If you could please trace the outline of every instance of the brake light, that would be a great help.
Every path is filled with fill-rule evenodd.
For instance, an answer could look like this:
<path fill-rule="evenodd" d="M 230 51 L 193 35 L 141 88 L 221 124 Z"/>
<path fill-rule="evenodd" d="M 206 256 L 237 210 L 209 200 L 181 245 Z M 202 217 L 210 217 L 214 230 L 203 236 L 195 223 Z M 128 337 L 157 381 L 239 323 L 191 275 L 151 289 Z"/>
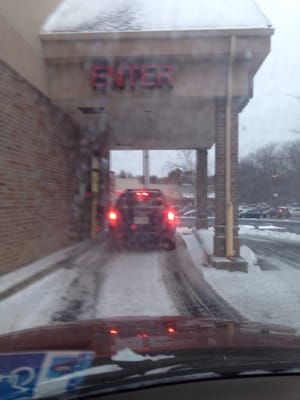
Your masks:
<path fill-rule="evenodd" d="M 110 211 L 109 214 L 109 220 L 114 221 L 116 221 L 118 217 L 116 212 L 114 211 Z"/>
<path fill-rule="evenodd" d="M 138 333 L 136 336 L 140 338 L 149 338 L 149 335 L 146 333 Z"/>
<path fill-rule="evenodd" d="M 142 191 L 144 192 L 137 192 L 136 195 L 138 198 L 142 198 L 149 197 L 149 192 L 148 192 Z"/>
<path fill-rule="evenodd" d="M 118 214 L 117 210 L 113 209 L 110 209 L 108 212 L 108 220 L 111 225 L 113 225 L 117 223 L 119 218 L 119 214 Z"/>
<path fill-rule="evenodd" d="M 168 332 L 169 334 L 173 334 L 176 333 L 176 329 L 172 327 L 168 327 Z"/>
<path fill-rule="evenodd" d="M 118 334 L 118 330 L 116 329 L 110 329 L 110 331 L 109 331 L 111 335 L 117 335 Z"/>
<path fill-rule="evenodd" d="M 166 221 L 170 224 L 175 224 L 173 225 L 177 224 L 177 216 L 174 210 L 170 209 L 166 209 L 165 214 Z"/>
<path fill-rule="evenodd" d="M 175 221 L 175 215 L 173 211 L 168 211 L 167 216 L 168 221 L 173 222 Z"/>

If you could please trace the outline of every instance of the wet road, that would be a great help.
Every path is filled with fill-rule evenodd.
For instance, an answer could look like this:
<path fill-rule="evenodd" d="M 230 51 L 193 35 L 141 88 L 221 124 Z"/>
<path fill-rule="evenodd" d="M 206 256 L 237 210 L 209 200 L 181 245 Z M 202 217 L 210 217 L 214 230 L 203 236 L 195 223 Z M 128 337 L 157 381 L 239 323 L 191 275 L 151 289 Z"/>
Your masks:
<path fill-rule="evenodd" d="M 295 242 L 286 240 L 278 239 L 272 239 L 253 236 L 254 235 L 249 236 L 243 235 L 241 238 L 241 244 L 249 247 L 256 254 L 258 259 L 258 263 L 262 270 L 282 270 L 288 268 L 292 268 L 300 270 L 300 247 L 299 242 Z"/>

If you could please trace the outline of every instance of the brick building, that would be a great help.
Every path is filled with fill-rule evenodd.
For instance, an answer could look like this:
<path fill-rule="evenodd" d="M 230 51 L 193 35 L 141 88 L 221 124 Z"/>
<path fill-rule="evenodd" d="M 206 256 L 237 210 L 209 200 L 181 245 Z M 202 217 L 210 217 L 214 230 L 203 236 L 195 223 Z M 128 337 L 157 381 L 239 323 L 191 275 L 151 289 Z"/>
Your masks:
<path fill-rule="evenodd" d="M 106 10 L 97 9 L 100 19 L 87 20 L 80 24 L 65 25 L 64 6 L 59 0 L 0 0 L 0 268 L 0 273 L 6 272 L 95 233 L 95 210 L 102 210 L 102 218 L 109 198 L 109 151 L 113 149 L 197 149 L 197 227 L 207 227 L 207 149 L 216 143 L 216 190 L 215 257 L 220 258 L 228 256 L 228 220 L 226 216 L 226 203 L 233 206 L 233 256 L 239 257 L 239 242 L 237 228 L 238 170 L 238 115 L 246 105 L 252 94 L 253 77 L 270 50 L 270 37 L 273 32 L 267 19 L 249 0 L 242 2 L 249 12 L 246 20 L 243 13 L 233 21 L 224 6 L 224 20 L 217 21 L 215 9 L 205 8 L 215 24 L 207 27 L 207 21 L 201 17 L 200 6 L 209 4 L 208 0 L 202 0 L 197 3 L 199 19 L 191 21 L 178 19 L 174 24 L 156 17 L 151 23 L 135 10 L 126 11 L 121 19 L 118 12 L 109 14 L 112 23 L 105 25 Z M 176 0 L 173 6 L 184 7 L 184 2 Z M 68 9 L 69 13 L 80 13 L 80 9 Z M 44 24 L 51 12 L 53 16 Z"/>

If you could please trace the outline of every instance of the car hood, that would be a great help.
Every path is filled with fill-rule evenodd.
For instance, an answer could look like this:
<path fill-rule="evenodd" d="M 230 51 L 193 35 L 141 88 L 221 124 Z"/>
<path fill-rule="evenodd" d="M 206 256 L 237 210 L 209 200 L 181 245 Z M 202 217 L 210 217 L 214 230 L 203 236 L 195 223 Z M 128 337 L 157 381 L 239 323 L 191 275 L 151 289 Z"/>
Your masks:
<path fill-rule="evenodd" d="M 278 326 L 214 319 L 208 319 L 189 317 L 167 317 L 151 318 L 115 318 L 76 322 L 30 329 L 0 336 L 0 391 L 2 399 L 23 398 L 25 393 L 27 398 L 61 398 L 66 395 L 68 399 L 77 398 L 85 398 L 91 395 L 141 388 L 189 380 L 216 379 L 259 371 L 263 373 L 300 373 L 300 338 L 295 330 Z"/>
<path fill-rule="evenodd" d="M 249 322 L 239 322 L 227 320 L 177 316 L 163 317 L 125 317 L 89 320 L 46 326 L 0 335 L 0 352 L 52 350 L 87 350 L 92 351 L 99 357 L 111 356 L 121 349 L 127 347 L 137 352 L 153 352 L 199 348 L 242 347 L 300 347 L 300 337 L 295 329 L 281 326 Z"/>

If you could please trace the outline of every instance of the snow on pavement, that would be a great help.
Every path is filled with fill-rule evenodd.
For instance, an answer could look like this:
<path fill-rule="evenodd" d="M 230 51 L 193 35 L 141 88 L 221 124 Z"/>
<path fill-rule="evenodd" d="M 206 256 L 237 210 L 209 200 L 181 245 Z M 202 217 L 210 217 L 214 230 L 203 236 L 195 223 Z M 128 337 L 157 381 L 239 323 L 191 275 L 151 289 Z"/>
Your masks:
<path fill-rule="evenodd" d="M 75 272 L 69 269 L 61 269 L 45 277 L 39 281 L 26 288 L 1 302 L 0 303 L 0 334 L 7 333 L 13 331 L 35 327 L 49 324 L 53 313 L 59 305 L 61 300 L 61 295 L 76 276 Z"/>
<path fill-rule="evenodd" d="M 57 263 L 62 261 L 72 254 L 73 250 L 79 249 L 85 244 L 82 242 L 65 248 L 40 259 L 17 270 L 6 274 L 0 277 L 0 293 L 16 285 L 25 280 L 29 279 L 38 273 L 46 270 Z"/>
<path fill-rule="evenodd" d="M 256 229 L 253 225 L 241 225 L 240 224 L 239 229 L 240 234 L 244 234 L 249 235 L 258 236 L 263 238 L 284 240 L 295 241 L 300 243 L 300 235 L 294 233 L 288 232 L 280 232 L 280 227 L 271 225 L 264 225 L 260 226 Z"/>
<path fill-rule="evenodd" d="M 209 284 L 230 304 L 234 307 L 248 319 L 260 322 L 269 323 L 282 324 L 300 329 L 300 314 L 299 310 L 300 306 L 300 271 L 282 265 L 280 270 L 276 271 L 263 271 L 256 265 L 256 257 L 252 250 L 246 246 L 241 246 L 241 256 L 247 260 L 249 269 L 248 274 L 240 272 L 230 272 L 223 270 L 219 270 L 205 266 L 206 258 L 201 249 L 197 240 L 194 236 L 183 236 L 194 263 L 201 271 Z M 212 254 L 213 240 L 213 229 L 199 231 L 203 246 L 210 255 Z"/>
<path fill-rule="evenodd" d="M 97 317 L 128 316 L 149 316 L 172 315 L 178 315 L 178 312 L 171 299 L 163 282 L 161 265 L 163 254 L 161 251 L 146 251 L 142 252 L 136 251 L 123 251 L 112 257 L 104 268 L 104 280 L 100 286 L 99 295 L 96 313 Z"/>
<path fill-rule="evenodd" d="M 163 282 L 161 263 L 164 259 L 165 253 L 161 251 L 128 251 L 112 254 L 104 261 L 102 249 L 91 249 L 76 259 L 77 268 L 63 268 L 56 271 L 0 302 L 0 334 L 60 322 L 55 316 L 69 312 L 68 306 L 74 300 L 82 301 L 84 305 L 83 310 L 74 315 L 74 319 L 83 319 L 124 316 L 145 316 L 178 315 L 178 312 L 171 299 Z M 94 271 L 99 271 L 100 283 L 95 281 Z M 14 282 L 19 271 L 15 271 L 10 277 Z M 39 265 L 44 264 L 42 259 Z M 80 296 L 85 296 L 82 300 Z"/>

